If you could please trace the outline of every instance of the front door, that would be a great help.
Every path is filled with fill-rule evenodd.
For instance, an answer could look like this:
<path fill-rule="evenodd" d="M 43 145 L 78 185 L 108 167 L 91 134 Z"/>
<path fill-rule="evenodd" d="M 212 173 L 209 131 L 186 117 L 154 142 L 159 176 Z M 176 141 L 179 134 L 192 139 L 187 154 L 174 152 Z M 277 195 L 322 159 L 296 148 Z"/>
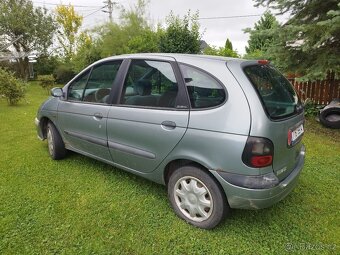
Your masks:
<path fill-rule="evenodd" d="M 128 169 L 140 172 L 150 172 L 154 170 L 179 142 L 183 136 L 187 128 L 189 115 L 189 109 L 183 84 L 179 75 L 176 71 L 176 62 L 168 61 L 138 59 L 140 60 L 132 60 L 126 76 L 119 104 L 110 109 L 107 122 L 108 146 L 115 163 Z"/>
<path fill-rule="evenodd" d="M 109 99 L 116 75 L 122 61 L 111 61 L 98 64 L 84 72 L 79 76 L 68 86 L 67 93 L 67 99 L 60 102 L 58 109 L 58 118 L 59 126 L 61 127 L 66 147 L 72 150 L 97 158 L 112 161 L 107 145 L 106 123 L 108 114 L 110 108 Z"/>

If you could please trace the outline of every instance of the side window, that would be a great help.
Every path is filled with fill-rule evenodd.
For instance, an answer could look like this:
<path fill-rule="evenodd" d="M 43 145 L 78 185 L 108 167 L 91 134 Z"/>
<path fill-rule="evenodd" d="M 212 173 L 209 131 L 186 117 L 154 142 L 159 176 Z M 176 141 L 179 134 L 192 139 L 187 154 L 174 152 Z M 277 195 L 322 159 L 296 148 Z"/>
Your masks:
<path fill-rule="evenodd" d="M 68 100 L 76 101 L 80 101 L 100 103 L 106 103 L 109 97 L 110 91 L 119 68 L 122 61 L 108 62 L 100 64 L 87 71 L 70 84 L 68 91 Z"/>
<path fill-rule="evenodd" d="M 80 101 L 82 100 L 82 96 L 85 88 L 90 71 L 91 70 L 88 70 L 80 76 L 74 81 L 71 84 L 68 89 L 68 100 L 76 101 Z"/>
<path fill-rule="evenodd" d="M 93 68 L 87 83 L 86 88 L 83 95 L 83 101 L 88 102 L 103 103 L 107 103 L 112 86 L 117 73 L 121 63 L 121 61 L 117 62 L 106 62 L 94 67 Z"/>
<path fill-rule="evenodd" d="M 207 108 L 217 106 L 221 104 L 225 101 L 226 96 L 225 91 L 220 83 L 214 78 L 208 74 L 193 67 L 182 64 L 180 64 L 180 68 L 185 81 L 187 90 L 189 95 L 191 106 L 193 108 Z"/>
<path fill-rule="evenodd" d="M 123 90 L 121 100 L 121 104 L 126 105 L 142 106 L 157 107 L 174 108 L 176 104 L 176 99 L 178 92 L 178 85 L 171 64 L 167 62 L 146 60 L 133 60 L 128 71 Z"/>

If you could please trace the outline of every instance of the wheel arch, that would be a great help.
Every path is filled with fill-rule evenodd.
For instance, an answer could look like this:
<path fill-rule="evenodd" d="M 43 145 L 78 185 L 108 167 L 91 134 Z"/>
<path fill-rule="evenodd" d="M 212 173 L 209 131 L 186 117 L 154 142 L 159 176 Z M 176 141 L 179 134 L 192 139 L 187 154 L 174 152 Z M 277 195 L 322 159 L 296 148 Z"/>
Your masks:
<path fill-rule="evenodd" d="M 44 140 L 45 139 L 47 138 L 47 126 L 48 122 L 52 121 L 48 118 L 49 117 L 44 116 L 40 118 L 40 126 Z"/>
<path fill-rule="evenodd" d="M 218 185 L 221 189 L 223 192 L 223 189 L 221 185 L 217 179 L 215 177 L 209 170 L 209 168 L 200 162 L 192 159 L 178 158 L 180 159 L 174 159 L 167 163 L 164 169 L 163 176 L 164 181 L 165 185 L 167 185 L 171 174 L 179 168 L 185 166 L 193 166 L 198 168 L 206 172 Z"/>
<path fill-rule="evenodd" d="M 45 140 L 47 137 L 47 126 L 50 121 L 54 126 L 55 126 L 59 133 L 60 135 L 61 133 L 59 129 L 52 119 L 46 116 L 42 116 L 39 121 L 40 121 L 40 124 L 39 124 L 42 131 L 43 137 Z"/>

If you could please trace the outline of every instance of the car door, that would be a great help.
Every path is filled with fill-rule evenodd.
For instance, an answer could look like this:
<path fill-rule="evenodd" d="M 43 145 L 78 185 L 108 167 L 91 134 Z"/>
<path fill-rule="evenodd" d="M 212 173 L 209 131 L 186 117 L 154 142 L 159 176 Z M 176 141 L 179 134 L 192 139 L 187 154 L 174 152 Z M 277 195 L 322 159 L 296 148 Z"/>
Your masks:
<path fill-rule="evenodd" d="M 111 162 L 112 159 L 107 146 L 106 121 L 110 106 L 111 93 L 116 85 L 114 82 L 122 61 L 106 61 L 98 64 L 88 69 L 78 76 L 75 80 L 71 82 L 67 88 L 67 95 L 66 99 L 61 101 L 58 107 L 58 117 L 59 127 L 61 127 L 66 147 L 70 149 L 93 157 Z"/>
<path fill-rule="evenodd" d="M 107 123 L 108 145 L 114 161 L 119 166 L 132 170 L 140 172 L 150 172 L 154 170 L 179 142 L 185 133 L 187 128 L 189 116 L 189 105 L 184 85 L 181 78 L 177 64 L 174 60 L 144 59 L 133 59 L 130 64 L 124 82 L 119 103 L 112 106 L 109 112 Z"/>

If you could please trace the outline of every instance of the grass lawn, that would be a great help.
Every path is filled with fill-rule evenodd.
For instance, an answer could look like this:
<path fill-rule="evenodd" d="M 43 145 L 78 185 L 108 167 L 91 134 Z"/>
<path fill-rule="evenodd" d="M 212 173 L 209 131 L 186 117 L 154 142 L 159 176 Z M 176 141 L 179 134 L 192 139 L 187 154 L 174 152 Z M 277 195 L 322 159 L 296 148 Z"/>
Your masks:
<path fill-rule="evenodd" d="M 304 140 L 307 150 L 306 162 L 297 187 L 286 199 L 270 208 L 257 211 L 233 210 L 232 215 L 213 231 L 200 230 L 187 224 L 175 216 L 168 202 L 165 187 L 161 186 L 86 157 L 72 153 L 63 161 L 54 161 L 49 158 L 46 141 L 42 142 L 37 139 L 34 123 L 34 118 L 39 105 L 48 96 L 37 84 L 31 83 L 27 95 L 27 103 L 23 102 L 16 106 L 9 107 L 4 100 L 0 100 L 0 254 L 283 254 L 295 253 L 308 254 L 339 254 L 340 238 L 340 198 L 339 194 L 340 166 L 340 131 L 323 128 L 313 119 L 307 120 Z"/>

